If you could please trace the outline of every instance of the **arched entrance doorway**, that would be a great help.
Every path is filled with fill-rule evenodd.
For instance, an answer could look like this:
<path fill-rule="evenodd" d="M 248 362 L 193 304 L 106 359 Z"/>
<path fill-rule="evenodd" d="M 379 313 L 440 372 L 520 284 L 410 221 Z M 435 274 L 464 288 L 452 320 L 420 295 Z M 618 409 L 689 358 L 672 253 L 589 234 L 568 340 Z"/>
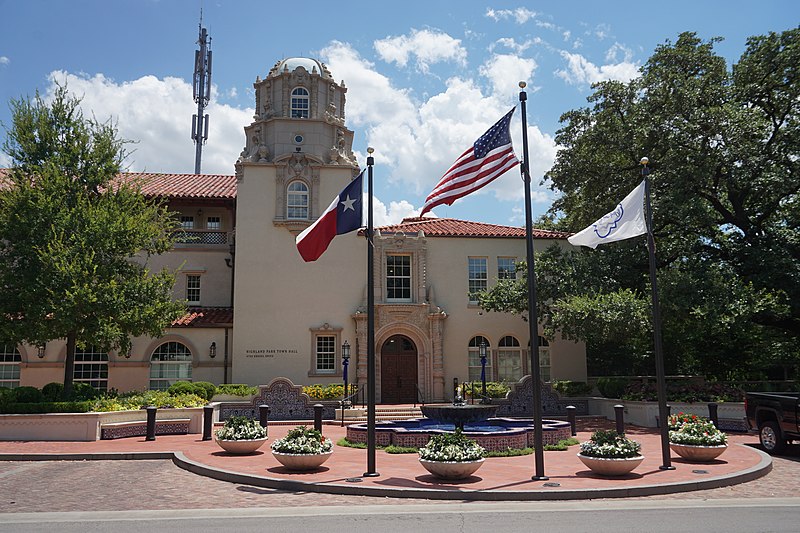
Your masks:
<path fill-rule="evenodd" d="M 381 403 L 414 403 L 416 399 L 417 369 L 417 350 L 415 344 L 407 337 L 400 335 L 394 335 L 385 342 L 381 349 Z"/>

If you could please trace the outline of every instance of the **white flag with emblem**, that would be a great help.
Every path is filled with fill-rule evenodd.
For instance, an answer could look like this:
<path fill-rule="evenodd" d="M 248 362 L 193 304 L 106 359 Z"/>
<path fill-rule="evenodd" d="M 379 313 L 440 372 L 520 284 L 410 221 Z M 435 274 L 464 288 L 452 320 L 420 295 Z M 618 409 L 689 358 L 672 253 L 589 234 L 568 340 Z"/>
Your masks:
<path fill-rule="evenodd" d="M 586 246 L 593 249 L 602 244 L 631 238 L 646 233 L 646 225 L 643 206 L 644 202 L 645 183 L 643 180 L 634 190 L 619 203 L 615 209 L 605 215 L 583 230 L 568 238 L 571 244 L 577 246 Z"/>

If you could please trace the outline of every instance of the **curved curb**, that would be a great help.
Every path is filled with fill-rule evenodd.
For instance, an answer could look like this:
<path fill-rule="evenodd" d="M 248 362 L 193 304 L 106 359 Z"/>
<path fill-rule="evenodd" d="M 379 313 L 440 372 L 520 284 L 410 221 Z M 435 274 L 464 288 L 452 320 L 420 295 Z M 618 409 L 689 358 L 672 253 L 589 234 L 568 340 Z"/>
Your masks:
<path fill-rule="evenodd" d="M 316 483 L 259 476 L 215 468 L 188 458 L 181 452 L 172 452 L 173 463 L 190 472 L 215 479 L 228 482 L 281 490 L 332 494 L 445 500 L 497 501 L 575 500 L 605 498 L 622 498 L 676 493 L 718 488 L 746 482 L 762 477 L 772 470 L 772 460 L 769 455 L 755 448 L 750 448 L 761 456 L 757 465 L 738 472 L 695 481 L 690 481 L 615 488 L 570 489 L 546 488 L 523 491 L 474 490 L 448 490 L 380 487 L 351 484 Z"/>

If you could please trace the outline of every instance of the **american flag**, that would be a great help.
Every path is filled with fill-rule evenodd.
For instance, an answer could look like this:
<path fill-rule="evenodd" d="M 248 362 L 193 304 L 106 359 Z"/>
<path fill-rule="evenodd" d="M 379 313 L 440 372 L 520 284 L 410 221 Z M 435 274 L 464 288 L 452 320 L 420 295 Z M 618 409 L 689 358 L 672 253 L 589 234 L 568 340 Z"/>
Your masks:
<path fill-rule="evenodd" d="M 461 155 L 444 175 L 428 197 L 422 210 L 420 216 L 441 204 L 452 205 L 454 201 L 483 187 L 520 163 L 514 153 L 510 133 L 510 121 L 515 109 L 509 112 L 480 137 L 473 145 Z"/>

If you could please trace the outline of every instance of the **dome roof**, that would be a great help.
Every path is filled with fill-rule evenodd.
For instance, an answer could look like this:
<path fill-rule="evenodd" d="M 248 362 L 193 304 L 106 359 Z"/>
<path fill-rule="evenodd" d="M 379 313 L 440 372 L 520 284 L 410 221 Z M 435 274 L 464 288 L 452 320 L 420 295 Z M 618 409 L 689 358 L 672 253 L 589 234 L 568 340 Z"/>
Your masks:
<path fill-rule="evenodd" d="M 292 73 L 297 68 L 301 66 L 309 73 L 318 73 L 321 77 L 330 79 L 332 78 L 328 69 L 323 63 L 315 59 L 298 57 L 284 59 L 276 63 L 274 67 L 270 71 L 269 76 L 276 75 L 283 73 L 285 69 Z"/>

